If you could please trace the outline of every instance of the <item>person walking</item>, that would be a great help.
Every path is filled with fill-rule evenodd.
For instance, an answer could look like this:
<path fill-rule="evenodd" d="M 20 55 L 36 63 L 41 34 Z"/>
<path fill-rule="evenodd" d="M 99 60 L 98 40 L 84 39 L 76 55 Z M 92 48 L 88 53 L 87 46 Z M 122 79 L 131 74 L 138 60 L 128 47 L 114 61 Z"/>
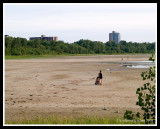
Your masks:
<path fill-rule="evenodd" d="M 100 71 L 98 75 L 99 80 L 99 84 L 102 85 L 102 80 L 103 76 L 101 70 Z"/>

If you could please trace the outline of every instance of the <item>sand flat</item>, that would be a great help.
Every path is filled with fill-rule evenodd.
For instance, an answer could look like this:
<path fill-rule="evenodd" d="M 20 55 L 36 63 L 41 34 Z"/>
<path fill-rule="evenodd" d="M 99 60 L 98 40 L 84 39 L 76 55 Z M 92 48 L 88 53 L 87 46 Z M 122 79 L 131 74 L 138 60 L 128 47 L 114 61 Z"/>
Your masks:
<path fill-rule="evenodd" d="M 4 97 L 5 105 L 5 120 L 17 119 L 26 117 L 29 118 L 35 118 L 38 116 L 63 115 L 94 115 L 110 117 L 123 117 L 125 110 L 130 109 L 137 112 L 140 108 L 136 104 L 137 99 L 136 90 L 139 87 L 144 84 L 144 82 L 141 77 L 140 74 L 148 69 L 143 68 L 137 69 L 125 68 L 125 69 L 120 66 L 123 56 L 123 61 L 147 61 L 151 54 L 146 54 L 144 55 L 110 55 L 88 56 L 69 56 L 56 58 L 38 59 L 5 60 L 5 99 Z M 98 70 L 102 70 L 103 76 L 103 85 L 94 85 L 96 77 L 100 71 Z M 119 69 L 114 71 L 108 71 L 105 69 Z"/>

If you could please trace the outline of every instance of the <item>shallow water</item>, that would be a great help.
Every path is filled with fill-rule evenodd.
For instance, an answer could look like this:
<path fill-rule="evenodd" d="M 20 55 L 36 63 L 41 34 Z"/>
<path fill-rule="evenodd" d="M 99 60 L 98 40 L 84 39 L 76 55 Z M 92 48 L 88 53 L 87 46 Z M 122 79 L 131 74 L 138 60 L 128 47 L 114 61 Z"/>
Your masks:
<path fill-rule="evenodd" d="M 155 66 L 155 62 L 151 61 L 123 61 L 121 62 L 111 62 L 114 64 L 122 64 L 119 66 L 123 67 L 128 68 L 147 68 Z M 113 71 L 122 70 L 122 68 L 119 69 L 115 68 L 117 69 L 112 68 L 110 69 L 105 69 L 108 71 Z M 109 62 L 107 63 L 112 63 L 110 62 Z"/>
<path fill-rule="evenodd" d="M 122 69 L 105 69 L 108 71 L 117 71 Z"/>
<path fill-rule="evenodd" d="M 144 65 L 121 65 L 122 67 L 133 68 L 148 68 L 152 66 Z"/>
<path fill-rule="evenodd" d="M 119 66 L 130 68 L 146 68 L 153 67 L 155 64 L 155 62 L 151 61 L 126 61 L 128 62 L 124 62 L 122 63 L 126 65 L 121 65 Z"/>

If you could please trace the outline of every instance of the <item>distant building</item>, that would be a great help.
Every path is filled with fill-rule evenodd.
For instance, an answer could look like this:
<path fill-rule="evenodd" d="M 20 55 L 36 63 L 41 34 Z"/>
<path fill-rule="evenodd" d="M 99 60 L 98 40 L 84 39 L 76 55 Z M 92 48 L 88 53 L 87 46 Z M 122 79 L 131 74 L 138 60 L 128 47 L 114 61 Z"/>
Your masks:
<path fill-rule="evenodd" d="M 4 36 L 6 37 L 10 37 L 12 36 L 6 35 Z"/>
<path fill-rule="evenodd" d="M 109 33 L 109 41 L 115 41 L 116 44 L 120 42 L 120 33 L 113 31 L 111 32 L 113 33 Z"/>
<path fill-rule="evenodd" d="M 30 37 L 30 40 L 38 39 L 42 40 L 53 41 L 58 41 L 58 37 L 46 37 L 45 35 L 41 35 L 41 37 Z"/>

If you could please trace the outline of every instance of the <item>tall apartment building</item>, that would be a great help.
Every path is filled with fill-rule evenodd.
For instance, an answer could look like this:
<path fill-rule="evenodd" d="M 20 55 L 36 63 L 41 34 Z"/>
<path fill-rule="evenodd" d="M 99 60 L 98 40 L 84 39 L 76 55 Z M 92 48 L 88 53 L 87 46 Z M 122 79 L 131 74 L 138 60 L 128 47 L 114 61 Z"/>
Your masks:
<path fill-rule="evenodd" d="M 115 41 L 116 44 L 120 42 L 120 33 L 113 31 L 111 32 L 113 33 L 109 33 L 109 41 Z"/>
<path fill-rule="evenodd" d="M 45 35 L 41 35 L 41 37 L 30 37 L 30 40 L 38 39 L 42 40 L 53 41 L 53 40 L 58 41 L 58 37 L 46 37 Z"/>

